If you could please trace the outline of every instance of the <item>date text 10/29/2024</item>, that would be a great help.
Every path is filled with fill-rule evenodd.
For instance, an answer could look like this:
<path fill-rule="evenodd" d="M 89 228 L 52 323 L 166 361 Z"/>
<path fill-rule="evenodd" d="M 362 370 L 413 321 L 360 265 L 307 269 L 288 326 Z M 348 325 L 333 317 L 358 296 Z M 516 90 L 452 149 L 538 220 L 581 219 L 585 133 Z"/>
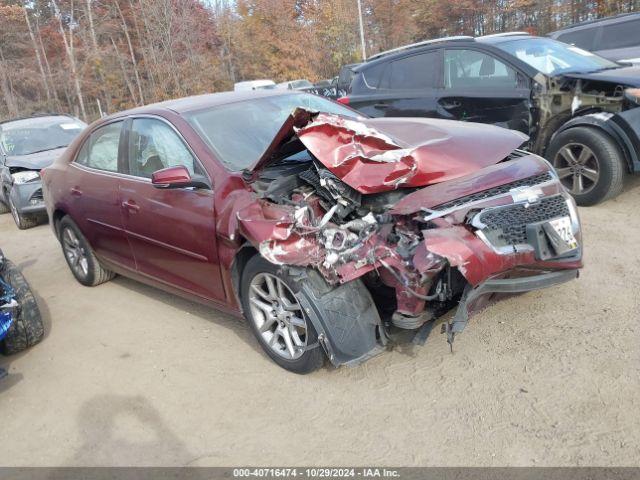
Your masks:
<path fill-rule="evenodd" d="M 314 467 L 316 468 L 239 468 L 233 469 L 233 478 L 299 478 L 303 479 L 320 478 L 399 478 L 400 474 L 397 469 L 381 468 L 333 468 Z"/>

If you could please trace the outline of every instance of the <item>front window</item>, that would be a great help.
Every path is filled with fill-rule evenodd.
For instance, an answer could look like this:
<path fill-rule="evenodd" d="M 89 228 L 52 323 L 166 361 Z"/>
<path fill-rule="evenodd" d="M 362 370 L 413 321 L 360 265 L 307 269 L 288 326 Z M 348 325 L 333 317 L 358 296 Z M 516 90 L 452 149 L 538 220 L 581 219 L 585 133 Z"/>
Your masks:
<path fill-rule="evenodd" d="M 475 50 L 459 49 L 445 50 L 445 89 L 476 89 L 515 88 L 517 84 L 517 75 L 515 71 L 504 63 L 489 55 Z"/>
<path fill-rule="evenodd" d="M 577 73 L 584 73 L 613 68 L 617 68 L 619 65 L 580 48 L 550 39 L 538 38 L 529 38 L 498 43 L 496 46 L 518 58 L 544 74 L 555 75 L 572 72 Z"/>
<path fill-rule="evenodd" d="M 359 115 L 350 109 L 324 98 L 308 94 L 292 94 L 259 98 L 222 105 L 186 114 L 188 121 L 213 150 L 225 166 L 232 171 L 240 171 L 251 166 L 257 162 L 272 142 L 289 115 L 297 108 L 301 107 L 311 110 L 337 114 L 354 118 Z"/>
<path fill-rule="evenodd" d="M 64 116 L 48 116 L 46 117 L 37 117 L 7 122 L 0 124 L 0 142 L 4 151 L 10 156 L 22 156 L 65 147 L 69 145 L 82 130 L 86 127 L 85 123 L 73 118 Z"/>
<path fill-rule="evenodd" d="M 133 119 L 129 140 L 129 174 L 151 179 L 153 173 L 166 168 L 178 166 L 185 166 L 191 175 L 197 174 L 204 175 L 192 154 L 186 145 L 171 127 L 162 121 L 148 118 Z"/>

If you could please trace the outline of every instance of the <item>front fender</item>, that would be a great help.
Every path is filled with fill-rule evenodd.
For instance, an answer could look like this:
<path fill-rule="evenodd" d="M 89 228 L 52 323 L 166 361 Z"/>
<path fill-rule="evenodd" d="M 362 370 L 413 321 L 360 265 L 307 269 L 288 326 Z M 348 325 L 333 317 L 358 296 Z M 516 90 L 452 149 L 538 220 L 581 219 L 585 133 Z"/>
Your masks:
<path fill-rule="evenodd" d="M 554 134 L 551 140 L 561 132 L 574 127 L 583 126 L 599 129 L 614 139 L 620 148 L 623 154 L 628 167 L 629 172 L 633 172 L 640 171 L 640 108 L 636 108 L 617 113 L 603 112 L 599 112 L 576 117 L 563 124 Z"/>

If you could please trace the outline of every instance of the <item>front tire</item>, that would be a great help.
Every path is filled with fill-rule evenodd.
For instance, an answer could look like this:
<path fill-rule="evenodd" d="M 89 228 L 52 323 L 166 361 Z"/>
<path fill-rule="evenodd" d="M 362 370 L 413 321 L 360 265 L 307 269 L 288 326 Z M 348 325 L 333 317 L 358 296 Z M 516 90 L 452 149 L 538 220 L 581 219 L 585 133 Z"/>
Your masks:
<path fill-rule="evenodd" d="M 77 281 L 86 286 L 96 286 L 114 278 L 115 274 L 101 265 L 87 240 L 75 223 L 70 217 L 66 216 L 60 222 L 58 230 L 59 232 L 59 238 L 65 258 L 70 269 Z"/>
<path fill-rule="evenodd" d="M 38 223 L 38 219 L 34 216 L 29 216 L 19 213 L 11 197 L 9 197 L 9 208 L 11 212 L 13 218 L 18 228 L 21 230 L 29 229 L 35 227 Z"/>
<path fill-rule="evenodd" d="M 5 337 L 0 344 L 0 349 L 4 355 L 8 355 L 17 353 L 40 342 L 44 334 L 44 328 L 39 308 L 26 280 L 18 268 L 11 262 L 5 259 L 3 268 L 0 272 L 5 282 L 9 284 L 15 292 L 15 297 L 20 306 L 18 316 L 14 320 Z"/>
<path fill-rule="evenodd" d="M 577 204 L 583 206 L 593 205 L 620 194 L 623 188 L 626 167 L 622 153 L 614 140 L 604 133 L 594 128 L 584 127 L 572 127 L 554 136 L 547 151 L 547 157 L 554 167 L 561 181 L 574 198 Z"/>
<path fill-rule="evenodd" d="M 320 345 L 308 350 L 304 348 L 317 342 L 317 333 L 300 304 L 297 297 L 300 293 L 295 291 L 294 283 L 287 273 L 258 254 L 249 260 L 242 274 L 241 295 L 245 317 L 258 341 L 267 355 L 282 368 L 298 374 L 307 374 L 323 366 L 325 356 Z"/>

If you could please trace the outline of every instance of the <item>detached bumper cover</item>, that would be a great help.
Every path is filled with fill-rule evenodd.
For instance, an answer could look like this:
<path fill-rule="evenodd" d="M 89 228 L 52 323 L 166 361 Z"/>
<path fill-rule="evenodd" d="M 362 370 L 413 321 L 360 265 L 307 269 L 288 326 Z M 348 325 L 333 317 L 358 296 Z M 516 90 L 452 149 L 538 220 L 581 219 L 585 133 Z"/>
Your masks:
<path fill-rule="evenodd" d="M 446 334 L 448 343 L 452 345 L 456 334 L 462 332 L 466 326 L 470 315 L 477 300 L 485 295 L 494 293 L 509 294 L 521 293 L 555 286 L 576 279 L 579 275 L 579 270 L 575 269 L 550 272 L 538 275 L 508 279 L 490 279 L 486 281 L 474 288 L 468 286 L 465 290 L 460 301 L 457 311 L 452 321 L 443 326 Z"/>

